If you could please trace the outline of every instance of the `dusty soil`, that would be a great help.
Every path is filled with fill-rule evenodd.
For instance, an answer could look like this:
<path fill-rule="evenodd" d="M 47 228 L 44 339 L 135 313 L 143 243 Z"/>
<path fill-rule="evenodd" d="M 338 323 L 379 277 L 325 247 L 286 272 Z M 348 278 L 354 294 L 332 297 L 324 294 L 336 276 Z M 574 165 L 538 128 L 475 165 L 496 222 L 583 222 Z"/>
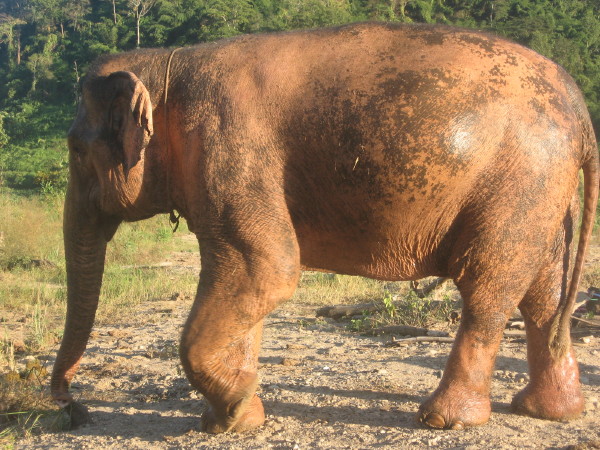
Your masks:
<path fill-rule="evenodd" d="M 348 331 L 346 324 L 314 318 L 315 308 L 287 303 L 267 318 L 261 358 L 259 394 L 263 400 L 268 417 L 265 426 L 256 431 L 240 434 L 209 435 L 199 431 L 199 417 L 206 405 L 190 387 L 182 372 L 177 356 L 178 338 L 192 299 L 176 298 L 143 304 L 135 313 L 127 313 L 130 323 L 95 328 L 84 361 L 72 387 L 75 396 L 89 408 L 92 423 L 71 431 L 34 436 L 17 442 L 16 448 L 130 448 L 134 449 L 175 448 L 426 448 L 560 448 L 583 443 L 593 446 L 600 438 L 600 336 L 577 331 L 575 339 L 587 409 L 581 418 L 569 423 L 552 422 L 514 415 L 510 411 L 510 400 L 528 381 L 524 339 L 520 336 L 505 338 L 498 357 L 492 388 L 493 416 L 487 425 L 462 431 L 440 431 L 421 428 L 414 420 L 417 407 L 438 385 L 451 343 L 418 343 L 398 348 L 385 347 L 390 337 L 367 337 Z M 180 264 L 189 266 L 189 261 L 179 258 Z"/>

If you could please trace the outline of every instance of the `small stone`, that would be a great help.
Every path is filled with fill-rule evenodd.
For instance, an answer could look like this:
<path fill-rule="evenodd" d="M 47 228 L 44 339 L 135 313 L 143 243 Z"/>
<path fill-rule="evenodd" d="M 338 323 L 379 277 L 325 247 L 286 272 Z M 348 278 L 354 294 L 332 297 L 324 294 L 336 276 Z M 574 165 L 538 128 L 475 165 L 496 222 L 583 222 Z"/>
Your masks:
<path fill-rule="evenodd" d="M 281 364 L 285 366 L 297 366 L 299 365 L 301 361 L 296 359 L 290 358 L 284 357 L 286 358 L 282 358 Z"/>
<path fill-rule="evenodd" d="M 526 383 L 528 380 L 528 376 L 525 374 L 518 374 L 514 377 L 514 381 L 518 383 Z"/>
<path fill-rule="evenodd" d="M 286 348 L 289 349 L 293 350 L 306 349 L 307 347 L 306 345 L 300 344 L 290 343 L 286 345 Z"/>
<path fill-rule="evenodd" d="M 13 339 L 10 343 L 12 346 L 15 353 L 23 353 L 26 351 L 26 347 L 25 342 L 19 339 Z"/>
<path fill-rule="evenodd" d="M 109 336 L 118 338 L 122 338 L 127 336 L 127 332 L 125 330 L 117 329 L 112 329 L 107 332 L 107 333 Z"/>

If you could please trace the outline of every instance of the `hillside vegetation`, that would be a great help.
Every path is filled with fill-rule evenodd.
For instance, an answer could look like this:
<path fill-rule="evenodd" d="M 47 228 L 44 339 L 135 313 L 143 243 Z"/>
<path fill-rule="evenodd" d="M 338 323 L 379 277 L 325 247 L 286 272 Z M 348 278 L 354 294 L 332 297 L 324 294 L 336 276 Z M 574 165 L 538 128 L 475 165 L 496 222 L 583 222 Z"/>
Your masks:
<path fill-rule="evenodd" d="M 78 81 L 92 60 L 100 54 L 128 50 L 136 47 L 181 46 L 240 34 L 315 27 L 365 20 L 440 23 L 487 30 L 517 41 L 560 63 L 575 77 L 586 97 L 596 130 L 600 130 L 600 2 L 592 0 L 238 0 L 0 0 L 0 184 L 13 189 L 62 190 L 66 177 L 65 134 L 75 109 Z"/>

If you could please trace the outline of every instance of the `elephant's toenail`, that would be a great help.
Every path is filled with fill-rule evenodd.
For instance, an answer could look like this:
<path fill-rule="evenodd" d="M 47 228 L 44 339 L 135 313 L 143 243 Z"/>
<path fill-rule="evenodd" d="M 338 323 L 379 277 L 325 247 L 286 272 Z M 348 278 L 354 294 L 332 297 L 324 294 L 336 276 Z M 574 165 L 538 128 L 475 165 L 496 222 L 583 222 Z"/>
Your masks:
<path fill-rule="evenodd" d="M 451 427 L 452 430 L 463 430 L 464 428 L 464 423 L 461 421 L 457 421 L 453 423 Z"/>
<path fill-rule="evenodd" d="M 444 428 L 446 424 L 444 419 L 440 414 L 432 412 L 426 415 L 423 420 L 424 423 L 433 428 Z"/>

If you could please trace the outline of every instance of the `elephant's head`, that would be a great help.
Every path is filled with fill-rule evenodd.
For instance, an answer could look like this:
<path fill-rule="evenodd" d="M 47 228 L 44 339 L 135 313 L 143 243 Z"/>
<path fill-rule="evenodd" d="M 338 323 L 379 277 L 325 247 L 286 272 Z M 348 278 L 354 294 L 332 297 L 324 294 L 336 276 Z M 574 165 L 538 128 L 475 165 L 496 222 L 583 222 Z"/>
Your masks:
<path fill-rule="evenodd" d="M 85 347 L 93 323 L 102 280 L 106 247 L 121 221 L 142 219 L 163 211 L 165 193 L 161 192 L 160 168 L 156 166 L 158 157 L 149 155 L 154 146 L 152 105 L 149 93 L 140 79 L 132 73 L 120 71 L 104 76 L 91 76 L 83 82 L 81 100 L 76 118 L 68 134 L 68 143 L 70 155 L 70 175 L 64 213 L 64 234 L 68 292 L 67 322 L 63 339 L 54 369 L 52 381 L 52 393 L 60 405 L 69 402 L 67 387 Z"/>
<path fill-rule="evenodd" d="M 71 185 L 69 192 L 76 188 L 82 196 L 81 201 L 88 202 L 90 207 L 101 211 L 103 215 L 116 216 L 125 219 L 134 220 L 150 215 L 148 203 L 155 203 L 156 199 L 150 200 L 144 184 L 149 184 L 145 176 L 145 152 L 153 134 L 152 104 L 147 89 L 134 73 L 119 71 L 106 76 L 90 78 L 83 83 L 82 98 L 76 118 L 69 132 L 68 139 L 70 154 Z"/>

